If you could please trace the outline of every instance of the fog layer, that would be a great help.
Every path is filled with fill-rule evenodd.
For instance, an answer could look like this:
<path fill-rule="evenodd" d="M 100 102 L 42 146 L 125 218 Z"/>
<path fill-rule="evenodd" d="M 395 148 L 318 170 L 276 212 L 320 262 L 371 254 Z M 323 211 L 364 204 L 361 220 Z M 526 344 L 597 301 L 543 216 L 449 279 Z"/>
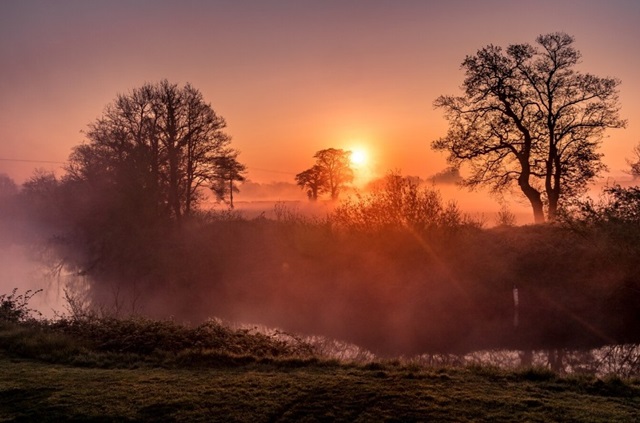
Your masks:
<path fill-rule="evenodd" d="M 371 196 L 362 196 L 343 203 L 325 217 L 305 217 L 295 209 L 279 206 L 268 218 L 263 215 L 249 219 L 230 211 L 195 215 L 177 224 L 97 213 L 95 208 L 80 209 L 27 207 L 22 199 L 3 209 L 3 290 L 9 290 L 13 283 L 23 289 L 32 287 L 20 272 L 25 266 L 14 252 L 27 247 L 42 266 L 59 270 L 58 275 L 73 274 L 75 279 L 62 281 L 78 302 L 101 312 L 120 315 L 139 314 L 196 323 L 214 317 L 236 322 L 265 325 L 307 335 L 321 335 L 357 344 L 381 355 L 410 355 L 431 352 L 465 352 L 491 348 L 532 349 L 593 347 L 608 344 L 640 341 L 638 306 L 640 299 L 640 270 L 637 265 L 639 238 L 636 224 L 615 225 L 574 220 L 563 224 L 516 227 L 502 226 L 489 229 L 461 214 L 453 204 L 444 205 L 436 191 L 418 188 L 398 178 L 399 185 L 388 185 Z"/>

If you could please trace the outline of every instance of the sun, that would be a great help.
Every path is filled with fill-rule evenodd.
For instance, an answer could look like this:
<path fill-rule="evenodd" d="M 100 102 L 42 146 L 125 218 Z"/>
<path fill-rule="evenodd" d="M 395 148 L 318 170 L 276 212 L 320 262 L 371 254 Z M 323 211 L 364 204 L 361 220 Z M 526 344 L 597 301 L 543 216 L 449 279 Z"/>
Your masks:
<path fill-rule="evenodd" d="M 376 177 L 376 173 L 375 169 L 377 162 L 377 153 L 376 149 L 365 143 L 352 143 L 349 147 L 344 149 L 349 152 L 349 161 L 350 167 L 353 172 L 354 179 L 353 181 L 354 187 L 364 187 L 369 182 Z"/>
<path fill-rule="evenodd" d="M 358 166 L 362 166 L 366 164 L 368 160 L 368 157 L 366 151 L 362 149 L 354 149 L 351 151 L 350 160 L 352 165 Z"/>

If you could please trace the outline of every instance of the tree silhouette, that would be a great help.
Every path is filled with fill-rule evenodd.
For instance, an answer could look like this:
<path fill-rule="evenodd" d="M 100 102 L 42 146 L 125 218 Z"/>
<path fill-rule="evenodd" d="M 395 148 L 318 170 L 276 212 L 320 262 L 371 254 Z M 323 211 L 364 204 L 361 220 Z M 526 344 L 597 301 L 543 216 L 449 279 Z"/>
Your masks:
<path fill-rule="evenodd" d="M 318 195 L 325 192 L 326 179 L 326 175 L 323 169 L 318 165 L 314 165 L 313 167 L 296 175 L 295 178 L 297 184 L 303 189 L 307 188 L 307 196 L 311 201 L 315 201 L 318 199 Z"/>
<path fill-rule="evenodd" d="M 350 166 L 350 160 L 351 152 L 341 149 L 328 148 L 317 152 L 314 156 L 317 161 L 317 165 L 325 171 L 326 179 L 326 185 L 332 200 L 337 200 L 341 189 L 344 185 L 353 181 L 354 176 L 353 171 Z"/>
<path fill-rule="evenodd" d="M 640 178 L 640 142 L 633 148 L 633 158 L 627 159 L 627 163 L 630 168 L 629 172 L 632 176 L 634 180 Z"/>
<path fill-rule="evenodd" d="M 517 184 L 532 206 L 535 222 L 555 219 L 561 200 L 583 193 L 587 184 L 605 168 L 597 149 L 606 128 L 622 128 L 627 123 L 619 118 L 618 92 L 619 80 L 612 78 L 602 78 L 574 70 L 582 55 L 573 46 L 574 38 L 564 33 L 554 33 L 540 36 L 536 39 L 538 46 L 527 44 L 509 45 L 506 50 L 492 45 L 482 48 L 473 56 L 467 56 L 462 65 L 466 75 L 463 85 L 464 96 L 441 96 L 435 102 L 436 107 L 444 109 L 449 125 L 448 135 L 433 142 L 433 149 L 449 152 L 449 163 L 459 167 L 463 162 L 470 163 L 471 173 L 464 183 L 470 187 L 486 185 L 498 194 Z"/>
<path fill-rule="evenodd" d="M 244 175 L 247 167 L 237 161 L 237 153 L 233 152 L 216 158 L 215 162 L 216 166 L 215 170 L 215 174 L 211 188 L 219 201 L 224 201 L 228 194 L 230 208 L 234 208 L 233 197 L 233 192 L 240 192 L 234 182 L 243 182 L 245 179 Z"/>
<path fill-rule="evenodd" d="M 52 172 L 41 169 L 36 169 L 31 177 L 24 182 L 20 191 L 20 195 L 22 200 L 23 210 L 29 217 L 42 223 L 48 224 L 55 221 L 59 217 L 60 211 L 58 193 L 60 182 Z"/>
<path fill-rule="evenodd" d="M 18 192 L 18 187 L 14 180 L 4 173 L 0 173 L 0 199 L 6 199 L 10 197 L 15 196 Z"/>
<path fill-rule="evenodd" d="M 218 180 L 221 157 L 232 157 L 235 162 L 237 153 L 229 148 L 230 138 L 223 131 L 226 125 L 224 119 L 216 114 L 197 89 L 188 84 L 181 88 L 164 80 L 156 84 L 147 84 L 124 95 L 119 95 L 114 102 L 107 106 L 102 116 L 90 125 L 86 135 L 89 142 L 74 148 L 67 166 L 69 180 L 112 186 L 132 192 L 134 198 L 147 200 L 157 213 L 178 220 L 192 212 L 201 198 L 199 189 Z"/>
<path fill-rule="evenodd" d="M 351 152 L 346 150 L 340 149 L 331 148 L 321 150 L 315 153 L 316 164 L 311 168 L 296 175 L 296 183 L 303 189 L 307 188 L 307 194 L 311 200 L 316 200 L 319 194 L 323 192 L 329 192 L 332 200 L 337 199 L 342 188 L 353 180 L 354 175 L 350 165 L 350 160 Z"/>

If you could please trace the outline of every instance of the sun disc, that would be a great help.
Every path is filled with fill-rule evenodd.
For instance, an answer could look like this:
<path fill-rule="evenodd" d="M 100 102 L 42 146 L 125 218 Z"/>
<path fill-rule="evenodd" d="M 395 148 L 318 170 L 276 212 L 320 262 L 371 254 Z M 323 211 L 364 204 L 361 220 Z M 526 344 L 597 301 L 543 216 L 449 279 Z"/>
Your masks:
<path fill-rule="evenodd" d="M 367 155 L 365 151 L 361 150 L 353 150 L 350 156 L 350 160 L 353 165 L 364 165 L 367 161 Z"/>

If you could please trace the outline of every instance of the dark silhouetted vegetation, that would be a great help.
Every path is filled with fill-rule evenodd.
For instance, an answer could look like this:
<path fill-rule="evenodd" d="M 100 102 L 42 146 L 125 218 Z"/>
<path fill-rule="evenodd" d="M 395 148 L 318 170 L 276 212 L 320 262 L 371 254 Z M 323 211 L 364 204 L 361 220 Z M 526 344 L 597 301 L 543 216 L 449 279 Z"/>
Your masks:
<path fill-rule="evenodd" d="M 516 184 L 531 204 L 536 222 L 553 221 L 563 201 L 584 193 L 587 186 L 604 168 L 598 148 L 605 129 L 625 127 L 626 122 L 619 118 L 618 88 L 620 81 L 613 78 L 604 78 L 579 72 L 576 68 L 581 58 L 580 52 L 573 46 L 574 38 L 564 33 L 550 33 L 536 38 L 537 46 L 526 44 L 509 45 L 505 50 L 497 46 L 490 45 L 479 50 L 475 55 L 466 57 L 462 64 L 465 74 L 462 97 L 442 96 L 435 101 L 435 106 L 443 109 L 449 124 L 448 135 L 432 143 L 435 149 L 448 152 L 450 164 L 457 167 L 464 163 L 470 164 L 471 173 L 464 183 L 470 187 L 488 186 L 495 192 L 503 192 Z"/>
<path fill-rule="evenodd" d="M 317 200 L 319 194 L 325 193 L 329 193 L 332 200 L 337 200 L 341 191 L 347 183 L 352 182 L 354 175 L 350 165 L 351 152 L 340 149 L 328 148 L 317 152 L 314 156 L 316 163 L 313 167 L 296 175 L 296 183 L 303 189 L 307 189 L 307 194 L 310 200 Z"/>
<path fill-rule="evenodd" d="M 136 210 L 177 220 L 192 213 L 202 196 L 201 188 L 208 186 L 217 188 L 216 195 L 224 197 L 226 192 L 219 190 L 220 183 L 232 183 L 240 179 L 244 167 L 236 161 L 237 153 L 229 147 L 230 137 L 222 131 L 227 124 L 204 100 L 201 93 L 189 84 L 181 87 L 164 80 L 156 84 L 147 84 L 119 97 L 107 107 L 102 116 L 90 125 L 86 135 L 88 143 L 76 146 L 70 157 L 65 178 L 69 185 L 79 185 L 76 189 L 103 190 L 111 201 L 121 195 L 130 215 Z"/>
<path fill-rule="evenodd" d="M 13 196 L 18 193 L 18 186 L 13 179 L 12 179 L 7 175 L 0 172 L 0 200 L 4 200 Z"/>
<path fill-rule="evenodd" d="M 430 234 L 436 231 L 455 231 L 464 228 L 479 228 L 483 225 L 460 212 L 455 202 L 444 205 L 438 191 L 420 186 L 418 182 L 409 177 L 404 177 L 398 173 L 391 173 L 372 188 L 368 194 L 357 194 L 354 199 L 349 199 L 338 206 L 331 216 L 331 222 L 338 228 L 352 232 L 369 233 L 409 230 L 419 234 Z"/>
<path fill-rule="evenodd" d="M 633 148 L 633 154 L 631 159 L 627 159 L 627 163 L 629 166 L 629 172 L 632 176 L 634 180 L 640 177 L 640 142 Z"/>
<path fill-rule="evenodd" d="M 93 312 L 84 312 L 47 320 L 38 318 L 39 312 L 29 308 L 28 302 L 37 292 L 28 291 L 20 295 L 15 288 L 11 294 L 0 295 L 0 338 L 2 342 L 2 351 L 13 356 L 66 364 L 115 367 L 144 364 L 169 366 L 199 364 L 221 365 L 285 359 L 308 360 L 314 356 L 314 348 L 297 337 L 278 331 L 266 334 L 253 329 L 232 329 L 219 322 L 211 320 L 193 327 L 183 325 L 171 320 L 152 320 L 140 317 L 115 318 L 106 316 L 102 318 Z M 78 312 L 78 308 L 72 307 L 71 311 Z"/>
<path fill-rule="evenodd" d="M 322 168 L 315 164 L 313 167 L 296 175 L 295 179 L 297 184 L 301 189 L 305 189 L 309 200 L 314 201 L 318 200 L 318 196 L 326 191 L 326 186 L 325 174 Z"/>
<path fill-rule="evenodd" d="M 216 164 L 214 173 L 212 189 L 218 201 L 224 201 L 228 198 L 230 208 L 234 208 L 233 194 L 240 191 L 235 182 L 241 182 L 245 181 L 246 166 L 237 161 L 237 152 L 231 153 L 228 153 L 215 159 Z"/>
<path fill-rule="evenodd" d="M 18 294 L 18 288 L 14 288 L 10 294 L 0 294 L 0 321 L 5 322 L 11 322 L 15 323 L 20 322 L 33 318 L 33 314 L 38 312 L 28 307 L 28 303 L 32 297 L 41 291 L 33 291 L 29 290 L 22 294 Z"/>

